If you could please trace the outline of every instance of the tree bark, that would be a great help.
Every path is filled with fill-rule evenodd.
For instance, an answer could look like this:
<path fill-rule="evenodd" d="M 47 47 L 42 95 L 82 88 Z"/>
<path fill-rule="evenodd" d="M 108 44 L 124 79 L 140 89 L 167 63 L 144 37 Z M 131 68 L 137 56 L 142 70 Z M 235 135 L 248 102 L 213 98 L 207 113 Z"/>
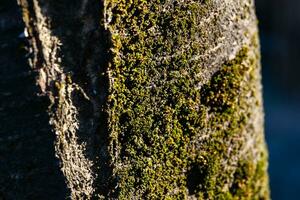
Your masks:
<path fill-rule="evenodd" d="M 39 75 L 37 81 L 41 89 L 41 93 L 49 97 L 51 104 L 49 108 L 50 122 L 56 135 L 55 146 L 56 153 L 61 163 L 61 168 L 73 199 L 233 199 L 269 199 L 267 168 L 267 153 L 264 138 L 258 33 L 253 0 L 228 0 L 146 1 L 84 0 L 80 1 L 54 0 L 19 0 L 30 41 L 32 54 L 30 62 Z"/>

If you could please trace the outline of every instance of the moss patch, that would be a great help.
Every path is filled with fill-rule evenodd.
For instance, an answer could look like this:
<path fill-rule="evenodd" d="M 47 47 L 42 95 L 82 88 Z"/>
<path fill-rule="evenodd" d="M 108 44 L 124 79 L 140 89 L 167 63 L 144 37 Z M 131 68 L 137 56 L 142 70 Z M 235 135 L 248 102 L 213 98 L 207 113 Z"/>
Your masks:
<path fill-rule="evenodd" d="M 211 1 L 181 3 L 177 1 L 168 2 L 158 1 L 150 3 L 142 0 L 129 3 L 124 1 L 109 1 L 106 6 L 109 25 L 113 43 L 112 53 L 114 58 L 109 69 L 111 83 L 108 109 L 110 118 L 110 149 L 116 185 L 111 192 L 120 199 L 138 198 L 143 199 L 186 199 L 193 196 L 199 199 L 240 199 L 250 192 L 253 198 L 267 199 L 267 196 L 262 196 L 258 189 L 253 189 L 266 174 L 257 175 L 260 163 L 264 163 L 261 169 L 265 172 L 265 157 L 256 162 L 252 161 L 250 148 L 240 155 L 246 143 L 246 135 L 255 140 L 260 133 L 255 133 L 250 127 L 253 122 L 251 116 L 254 107 L 261 106 L 254 103 L 255 99 L 259 99 L 259 90 L 256 86 L 259 80 L 256 78 L 259 68 L 256 42 L 241 49 L 234 59 L 225 63 L 212 77 L 209 82 L 200 89 L 196 83 L 203 81 L 197 74 L 201 73 L 201 68 L 194 57 L 204 51 L 197 38 L 208 36 L 198 28 L 201 18 L 209 12 Z M 240 188 L 241 183 L 249 180 L 252 184 Z M 243 167 L 245 176 L 239 171 Z M 263 141 L 259 140 L 257 145 L 262 145 Z"/>

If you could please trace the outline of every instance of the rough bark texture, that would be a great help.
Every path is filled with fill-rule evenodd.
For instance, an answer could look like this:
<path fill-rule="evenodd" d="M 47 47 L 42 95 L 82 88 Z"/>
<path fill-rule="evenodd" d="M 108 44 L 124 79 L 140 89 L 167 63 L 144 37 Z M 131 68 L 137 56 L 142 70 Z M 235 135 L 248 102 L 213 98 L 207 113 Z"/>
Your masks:
<path fill-rule="evenodd" d="M 64 181 L 64 177 L 60 169 L 58 159 L 55 158 L 53 142 L 56 136 L 50 132 L 49 120 L 46 111 L 49 101 L 47 97 L 41 97 L 36 95 L 39 88 L 35 84 L 35 73 L 30 70 L 25 57 L 27 53 L 24 48 L 27 40 L 20 35 L 24 29 L 20 11 L 16 1 L 8 0 L 1 0 L 0 3 L 0 200 L 16 200 L 55 199 L 60 200 L 65 198 L 66 194 L 66 185 Z"/>
<path fill-rule="evenodd" d="M 260 78 L 259 48 L 257 34 L 257 22 L 255 17 L 253 0 L 226 0 L 148 1 L 84 0 L 80 1 L 52 0 L 19 0 L 33 53 L 31 64 L 39 75 L 38 80 L 42 93 L 48 96 L 52 102 L 49 111 L 52 125 L 56 135 L 55 147 L 57 155 L 61 162 L 61 167 L 73 199 L 105 198 L 112 199 L 268 199 L 267 156 L 263 132 L 263 117 Z"/>

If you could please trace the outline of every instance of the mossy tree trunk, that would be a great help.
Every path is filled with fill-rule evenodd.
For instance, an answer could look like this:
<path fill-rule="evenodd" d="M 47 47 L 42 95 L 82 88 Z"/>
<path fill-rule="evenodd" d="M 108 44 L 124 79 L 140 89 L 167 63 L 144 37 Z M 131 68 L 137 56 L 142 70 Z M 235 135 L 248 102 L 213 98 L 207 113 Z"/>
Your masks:
<path fill-rule="evenodd" d="M 83 0 L 79 1 L 57 0 L 19 0 L 30 41 L 32 57 L 30 61 L 33 68 L 39 75 L 37 81 L 41 89 L 41 93 L 48 96 L 51 101 L 49 112 L 53 129 L 56 136 L 55 146 L 57 155 L 61 162 L 61 167 L 73 199 L 105 198 L 110 199 L 269 199 L 267 169 L 267 154 L 264 140 L 259 49 L 257 27 L 253 0 L 198 0 L 176 1 L 172 0 L 150 1 Z"/>

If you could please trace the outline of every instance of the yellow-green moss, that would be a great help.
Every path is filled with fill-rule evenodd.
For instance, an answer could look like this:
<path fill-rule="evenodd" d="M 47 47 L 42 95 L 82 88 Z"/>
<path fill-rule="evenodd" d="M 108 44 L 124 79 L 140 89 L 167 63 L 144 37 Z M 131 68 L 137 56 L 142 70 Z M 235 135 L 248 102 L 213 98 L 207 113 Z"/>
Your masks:
<path fill-rule="evenodd" d="M 198 54 L 205 50 L 196 39 L 202 34 L 198 27 L 199 18 L 205 15 L 211 5 L 210 1 L 204 1 L 200 4 L 192 1 L 184 4 L 175 1 L 165 8 L 163 1 L 135 1 L 129 2 L 112 0 L 107 3 L 106 7 L 109 11 L 106 16 L 111 20 L 109 28 L 112 35 L 113 49 L 112 47 L 113 60 L 110 65 L 110 75 L 111 81 L 109 101 L 110 125 L 110 149 L 115 179 L 115 190 L 111 192 L 120 199 L 129 199 L 134 197 L 138 199 L 185 199 L 192 196 L 202 199 L 267 199 L 267 196 L 262 196 L 257 184 L 265 177 L 265 157 L 254 163 L 250 150 L 240 156 L 247 134 L 253 134 L 252 138 L 257 139 L 256 135 L 262 133 L 250 133 L 251 115 L 255 96 L 258 91 L 256 74 L 259 69 L 256 44 L 242 48 L 233 60 L 226 62 L 212 77 L 210 82 L 199 88 L 196 83 L 203 81 L 195 75 L 202 72 L 198 62 L 193 60 L 193 56 Z M 225 161 L 230 169 L 224 169 Z M 262 140 L 258 141 L 259 145 L 264 144 Z M 181 48 L 189 44 L 188 48 Z"/>
<path fill-rule="evenodd" d="M 251 133 L 251 129 L 248 128 L 251 119 L 253 104 L 249 99 L 254 98 L 257 92 L 257 83 L 259 79 L 257 76 L 259 69 L 257 50 L 257 38 L 254 38 L 252 46 L 242 48 L 234 60 L 225 63 L 221 70 L 214 75 L 209 83 L 202 88 L 201 95 L 201 103 L 208 107 L 209 111 L 212 115 L 208 123 L 208 127 L 215 129 L 212 137 L 203 145 L 202 150 L 199 154 L 204 156 L 204 162 L 197 163 L 197 166 L 205 167 L 206 171 L 204 181 L 201 185 L 201 189 L 197 190 L 198 196 L 207 199 L 268 199 L 266 168 L 267 160 L 261 129 L 256 133 Z M 238 161 L 230 186 L 225 191 L 224 187 L 228 182 L 228 177 L 233 175 L 224 173 L 220 160 L 226 160 L 228 148 L 234 151 L 229 156 L 241 156 Z M 253 134 L 253 140 L 259 143 L 251 147 L 260 149 L 259 155 L 252 155 L 253 148 L 248 151 L 245 155 L 239 155 L 245 145 L 248 141 L 241 138 L 246 137 L 246 134 Z M 228 145 L 225 141 L 231 141 Z"/>

